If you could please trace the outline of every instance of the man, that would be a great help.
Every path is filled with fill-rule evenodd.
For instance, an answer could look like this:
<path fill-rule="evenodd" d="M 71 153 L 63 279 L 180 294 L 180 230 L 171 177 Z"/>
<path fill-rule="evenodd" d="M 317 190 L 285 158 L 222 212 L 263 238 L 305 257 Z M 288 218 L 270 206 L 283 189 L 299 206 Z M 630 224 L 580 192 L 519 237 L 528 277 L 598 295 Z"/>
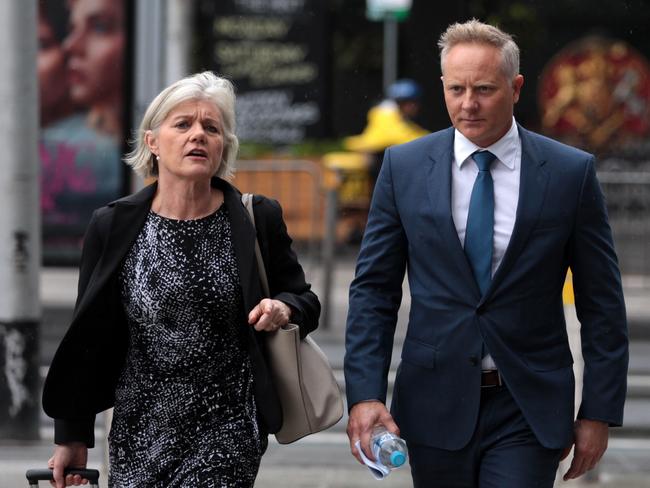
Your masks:
<path fill-rule="evenodd" d="M 349 409 L 348 434 L 353 454 L 359 459 L 356 440 L 368 456 L 370 431 L 376 423 L 402 435 L 408 443 L 414 487 L 552 487 L 559 460 L 574 446 L 574 457 L 564 479 L 576 478 L 595 466 L 607 447 L 608 427 L 622 424 L 628 356 L 627 331 L 621 281 L 602 194 L 596 178 L 593 156 L 526 130 L 514 122 L 513 111 L 524 81 L 519 72 L 519 49 L 509 35 L 492 26 L 474 20 L 450 26 L 439 40 L 444 96 L 453 127 L 387 150 L 377 184 L 351 290 L 346 337 L 345 377 Z M 574 380 L 562 304 L 562 288 L 569 265 L 572 270 L 585 367 L 582 403 L 574 423 Z M 385 407 L 388 372 L 404 273 L 407 268 L 411 298 L 409 322 L 393 393 L 392 416 Z"/>

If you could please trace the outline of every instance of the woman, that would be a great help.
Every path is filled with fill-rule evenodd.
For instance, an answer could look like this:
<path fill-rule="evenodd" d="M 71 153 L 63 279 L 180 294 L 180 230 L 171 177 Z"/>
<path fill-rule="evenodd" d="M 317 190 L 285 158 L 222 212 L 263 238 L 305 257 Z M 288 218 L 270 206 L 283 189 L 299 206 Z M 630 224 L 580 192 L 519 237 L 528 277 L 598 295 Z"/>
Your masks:
<path fill-rule="evenodd" d="M 101 134 L 112 137 L 117 140 L 122 136 L 122 96 L 124 88 L 123 72 L 125 44 L 125 24 L 124 3 L 111 0 L 70 0 L 70 31 L 64 43 L 68 58 L 70 93 L 72 99 L 80 108 L 88 110 L 88 125 Z"/>
<path fill-rule="evenodd" d="M 68 87 L 66 80 L 66 57 L 61 43 L 64 37 L 63 26 L 67 25 L 66 13 L 61 2 L 46 1 L 42 0 L 38 2 L 38 20 L 37 29 L 38 41 L 37 72 L 39 84 L 40 122 L 42 129 L 67 116 L 72 112 L 72 105 L 69 98 Z"/>
<path fill-rule="evenodd" d="M 272 299 L 262 298 L 254 255 L 255 231 L 241 202 L 241 193 L 221 178 L 230 176 L 238 148 L 234 116 L 234 95 L 231 83 L 206 71 L 178 81 L 160 93 L 146 110 L 134 148 L 125 161 L 141 174 L 158 176 L 156 183 L 96 211 L 87 231 L 80 270 L 78 297 L 72 323 L 53 359 L 45 384 L 43 398 L 45 411 L 55 419 L 55 452 L 50 462 L 58 487 L 82 482 L 78 476 L 62 478 L 63 467 L 86 466 L 87 448 L 93 446 L 94 414 L 114 405 L 113 422 L 109 438 L 109 484 L 116 487 L 252 486 L 268 436 L 281 426 L 281 410 L 263 358 L 264 335 L 291 321 L 299 325 L 303 336 L 316 328 L 320 307 L 295 256 L 277 202 L 258 196 L 254 200 L 257 234 L 269 276 Z"/>

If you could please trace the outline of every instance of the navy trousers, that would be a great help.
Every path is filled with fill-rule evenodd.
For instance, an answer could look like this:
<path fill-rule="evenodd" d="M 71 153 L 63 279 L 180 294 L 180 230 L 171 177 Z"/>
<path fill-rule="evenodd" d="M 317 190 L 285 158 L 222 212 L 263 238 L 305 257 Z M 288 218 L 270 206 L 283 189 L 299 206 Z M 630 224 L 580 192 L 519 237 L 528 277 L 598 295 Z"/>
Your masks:
<path fill-rule="evenodd" d="M 513 398 L 505 387 L 482 388 L 481 401 L 481 408 L 475 432 L 468 445 L 460 450 L 452 451 L 428 447 L 407 442 L 414 488 L 552 488 L 562 451 L 544 448 L 537 440 Z"/>

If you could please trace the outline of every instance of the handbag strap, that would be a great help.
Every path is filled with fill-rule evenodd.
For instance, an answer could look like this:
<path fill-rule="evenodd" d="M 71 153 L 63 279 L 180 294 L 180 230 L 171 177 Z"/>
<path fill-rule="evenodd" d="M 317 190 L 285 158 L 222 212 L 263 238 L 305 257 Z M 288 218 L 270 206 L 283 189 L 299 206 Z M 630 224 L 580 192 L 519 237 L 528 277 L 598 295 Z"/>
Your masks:
<path fill-rule="evenodd" d="M 264 293 L 266 297 L 271 297 L 264 263 L 262 257 L 259 242 L 256 235 L 255 242 L 255 252 L 259 273 L 259 277 L 263 293 Z M 254 228 L 256 228 L 253 207 L 253 195 L 250 193 L 243 193 L 241 199 L 242 199 L 242 203 L 246 209 Z"/>

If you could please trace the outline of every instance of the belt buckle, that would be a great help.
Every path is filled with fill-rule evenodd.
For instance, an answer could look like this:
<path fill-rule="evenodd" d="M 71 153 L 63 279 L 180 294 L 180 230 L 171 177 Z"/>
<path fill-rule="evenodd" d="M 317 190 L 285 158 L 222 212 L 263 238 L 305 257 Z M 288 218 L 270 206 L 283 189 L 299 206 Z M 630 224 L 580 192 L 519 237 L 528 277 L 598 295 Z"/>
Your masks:
<path fill-rule="evenodd" d="M 496 384 L 487 384 L 485 385 L 481 384 L 481 388 L 490 388 L 499 387 L 503 386 L 503 383 L 502 378 L 498 370 L 494 369 L 492 370 L 486 370 L 482 371 L 482 375 L 487 374 L 495 374 L 496 376 Z"/>

